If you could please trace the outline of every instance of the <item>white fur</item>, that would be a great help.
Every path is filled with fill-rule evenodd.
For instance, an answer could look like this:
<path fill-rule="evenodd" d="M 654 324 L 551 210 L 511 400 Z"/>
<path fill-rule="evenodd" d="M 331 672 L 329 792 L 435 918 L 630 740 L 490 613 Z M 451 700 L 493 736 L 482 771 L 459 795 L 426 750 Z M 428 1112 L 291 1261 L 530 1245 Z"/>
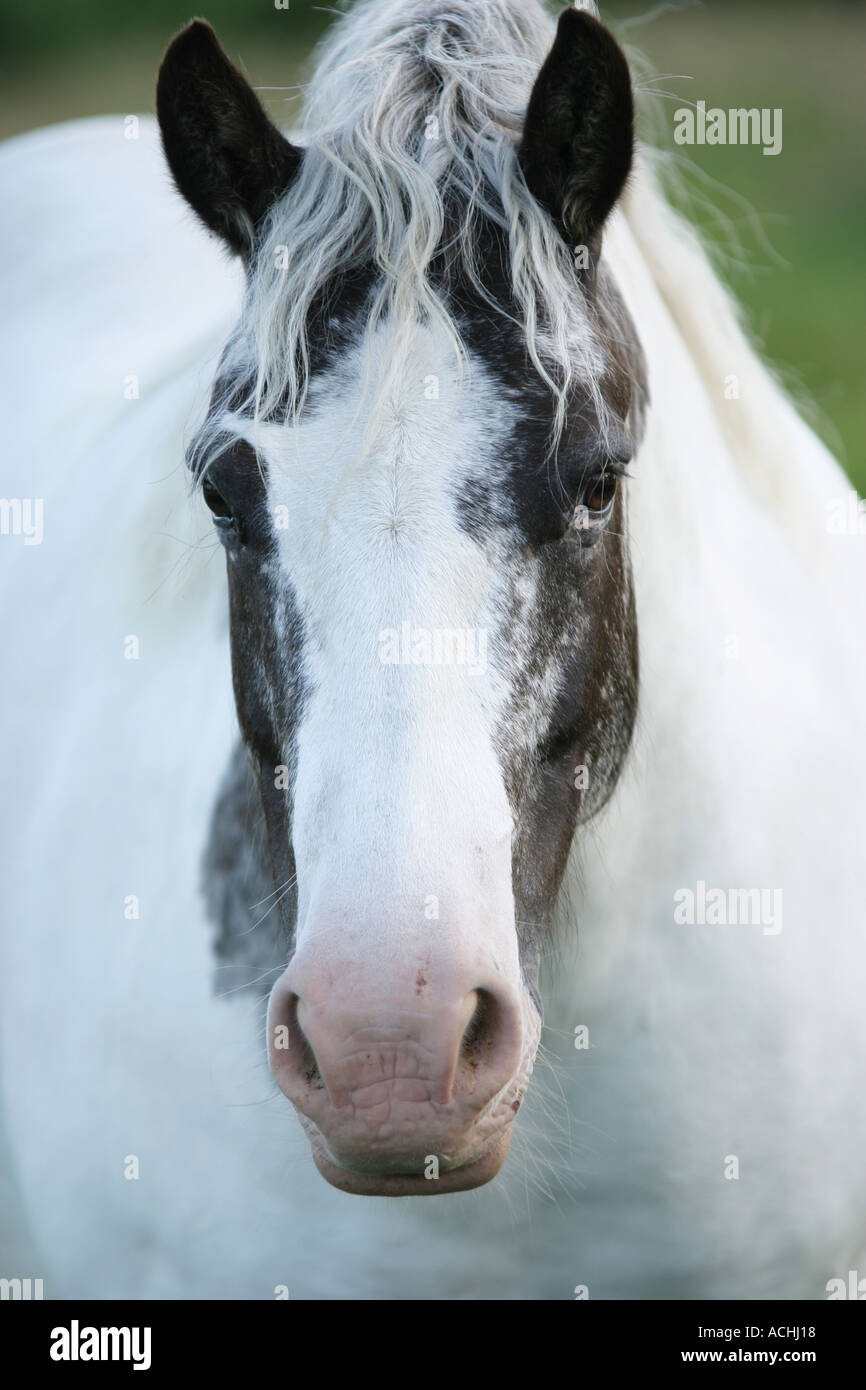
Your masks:
<path fill-rule="evenodd" d="M 71 125 L 9 143 L 0 156 L 0 175 L 11 206 L 0 264 L 7 315 L 3 378 L 8 394 L 5 494 L 45 497 L 45 541 L 37 548 L 2 539 L 7 700 L 3 842 L 8 855 L 1 971 L 5 1113 L 20 1194 L 35 1242 L 32 1266 L 0 1273 L 48 1277 L 50 1292 L 70 1295 L 270 1298 L 281 1284 L 295 1297 L 569 1298 L 580 1283 L 594 1296 L 824 1296 L 825 1282 L 855 1266 L 866 1236 L 862 894 L 859 858 L 866 818 L 858 767 L 863 743 L 862 543 L 822 533 L 825 503 L 846 481 L 745 344 L 702 256 L 681 235 L 643 175 L 611 227 L 606 250 L 647 352 L 652 398 L 648 434 L 628 487 L 642 654 L 641 724 L 632 762 L 610 806 L 577 848 L 561 903 L 563 947 L 550 953 L 546 1007 L 555 1084 L 537 1072 L 504 1175 L 482 1191 L 430 1201 L 371 1201 L 336 1193 L 314 1171 L 303 1134 L 267 1075 L 261 1012 L 247 997 L 212 997 L 212 957 L 197 882 L 207 816 L 234 734 L 221 558 L 208 547 L 188 553 L 177 536 L 210 537 L 202 507 L 186 504 L 181 445 L 240 298 L 237 280 L 170 192 L 151 125 L 125 143 L 120 120 Z M 725 885 L 783 887 L 784 931 L 673 925 L 673 892 L 699 878 Z M 125 372 L 141 374 L 141 400 L 122 399 Z M 726 373 L 740 374 L 740 401 L 723 399 Z M 140 635 L 141 660 L 123 660 L 125 635 Z M 140 895 L 141 920 L 124 920 L 124 896 Z M 589 1025 L 590 1050 L 572 1048 L 575 1025 Z M 123 1178 L 126 1156 L 140 1157 L 140 1179 Z M 739 1157 L 740 1179 L 724 1180 L 726 1155 Z M 739 659 L 725 660 L 728 636 L 739 636 Z"/>

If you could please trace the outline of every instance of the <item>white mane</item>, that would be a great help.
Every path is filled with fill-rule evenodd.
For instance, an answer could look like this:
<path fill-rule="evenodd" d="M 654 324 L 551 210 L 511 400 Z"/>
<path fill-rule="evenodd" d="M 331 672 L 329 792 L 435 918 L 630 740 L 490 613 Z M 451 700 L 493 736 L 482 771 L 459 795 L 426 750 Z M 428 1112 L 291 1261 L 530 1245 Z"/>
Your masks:
<path fill-rule="evenodd" d="M 834 575 L 854 554 L 841 554 L 838 542 L 825 528 L 826 504 L 850 489 L 841 468 L 800 414 L 784 386 L 761 356 L 744 323 L 743 311 L 732 293 L 721 280 L 697 231 L 670 203 L 663 190 L 677 180 L 678 174 L 665 151 L 642 146 L 621 206 L 622 218 L 615 214 L 606 237 L 606 251 L 633 314 L 628 271 L 620 257 L 622 224 L 626 224 L 660 299 L 688 351 L 712 411 L 714 425 L 724 443 L 734 486 L 775 521 L 808 569 L 827 561 Z"/>

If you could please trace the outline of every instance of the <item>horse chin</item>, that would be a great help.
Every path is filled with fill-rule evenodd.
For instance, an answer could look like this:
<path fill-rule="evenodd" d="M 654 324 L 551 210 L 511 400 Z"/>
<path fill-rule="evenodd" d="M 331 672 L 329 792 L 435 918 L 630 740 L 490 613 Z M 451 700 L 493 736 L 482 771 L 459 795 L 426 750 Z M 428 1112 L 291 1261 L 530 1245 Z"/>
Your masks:
<path fill-rule="evenodd" d="M 426 1177 L 423 1172 L 416 1173 L 358 1172 L 337 1164 L 314 1146 L 313 1157 L 317 1169 L 330 1185 L 348 1194 L 364 1196 L 397 1197 L 439 1195 L 470 1190 L 485 1185 L 498 1175 L 508 1154 L 513 1127 L 510 1123 L 480 1155 L 456 1167 L 442 1171 L 436 1176 Z"/>

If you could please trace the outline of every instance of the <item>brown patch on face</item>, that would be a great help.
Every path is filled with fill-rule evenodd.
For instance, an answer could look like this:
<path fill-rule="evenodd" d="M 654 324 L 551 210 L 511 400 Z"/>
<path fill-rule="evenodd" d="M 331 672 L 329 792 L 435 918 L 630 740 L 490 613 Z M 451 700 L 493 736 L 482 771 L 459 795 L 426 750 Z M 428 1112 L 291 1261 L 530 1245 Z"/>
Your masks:
<path fill-rule="evenodd" d="M 612 276 L 603 261 L 599 269 L 599 280 L 595 302 L 597 321 L 608 357 L 609 367 L 602 380 L 602 390 L 608 404 L 622 421 L 630 417 L 630 435 L 635 450 L 640 443 L 643 434 L 648 398 L 647 371 L 645 358 L 630 314 Z"/>

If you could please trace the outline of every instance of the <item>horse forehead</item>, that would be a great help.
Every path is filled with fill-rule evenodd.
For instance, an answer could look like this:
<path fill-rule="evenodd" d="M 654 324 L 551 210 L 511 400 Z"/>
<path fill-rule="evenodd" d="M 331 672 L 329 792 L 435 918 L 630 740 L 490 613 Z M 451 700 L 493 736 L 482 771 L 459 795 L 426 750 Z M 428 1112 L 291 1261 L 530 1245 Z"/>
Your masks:
<path fill-rule="evenodd" d="M 479 353 L 470 351 L 461 361 L 446 331 L 429 326 L 416 328 L 409 342 L 398 343 L 398 330 L 384 329 L 364 338 L 312 379 L 304 409 L 296 426 L 270 424 L 254 427 L 250 437 L 266 462 L 269 506 L 286 508 L 286 531 L 309 536 L 327 524 L 338 526 L 345 545 L 347 520 L 354 535 L 379 534 L 383 526 L 405 544 L 430 542 L 438 531 L 462 529 L 462 504 L 480 489 L 496 501 L 503 520 L 509 515 L 509 476 L 501 461 L 527 414 L 525 395 Z"/>

